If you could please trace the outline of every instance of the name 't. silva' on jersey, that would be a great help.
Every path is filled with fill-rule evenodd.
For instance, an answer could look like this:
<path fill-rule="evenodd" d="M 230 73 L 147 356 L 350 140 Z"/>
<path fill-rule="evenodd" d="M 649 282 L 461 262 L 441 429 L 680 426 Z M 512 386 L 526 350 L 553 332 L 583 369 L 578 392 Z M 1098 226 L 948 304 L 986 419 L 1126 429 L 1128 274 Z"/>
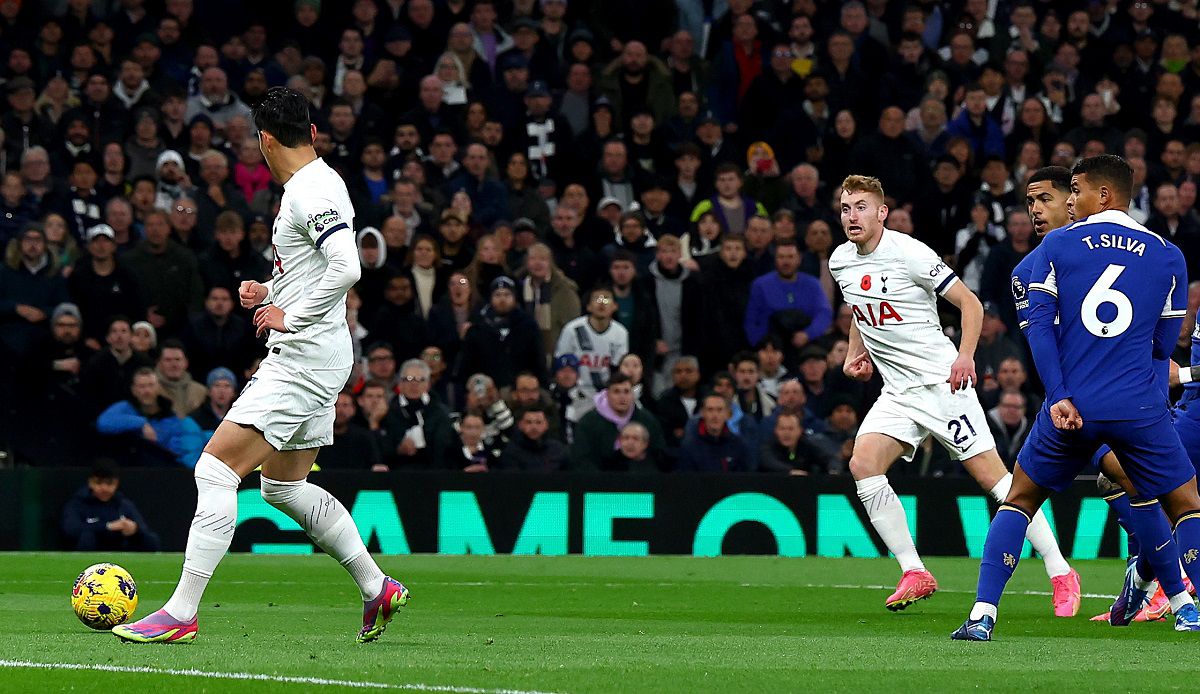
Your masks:
<path fill-rule="evenodd" d="M 1129 237 L 1120 235 L 1102 233 L 1095 242 L 1091 236 L 1085 236 L 1080 239 L 1083 243 L 1087 245 L 1089 250 L 1104 249 L 1110 248 L 1127 251 L 1143 257 L 1146 249 L 1145 243 Z"/>

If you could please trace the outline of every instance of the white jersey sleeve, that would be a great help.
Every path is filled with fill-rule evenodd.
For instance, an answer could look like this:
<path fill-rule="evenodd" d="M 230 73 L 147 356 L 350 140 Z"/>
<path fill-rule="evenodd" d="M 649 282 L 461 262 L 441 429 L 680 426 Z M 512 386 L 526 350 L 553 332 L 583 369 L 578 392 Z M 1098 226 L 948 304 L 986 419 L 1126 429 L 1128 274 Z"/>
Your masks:
<path fill-rule="evenodd" d="M 351 363 L 353 356 L 345 308 L 346 293 L 359 277 L 360 271 L 353 227 L 354 210 L 344 180 L 322 160 L 317 159 L 298 170 L 285 185 L 279 212 L 272 230 L 273 268 L 272 279 L 268 285 L 268 301 L 283 310 L 285 332 L 273 332 L 268 340 L 268 348 L 287 347 L 287 357 L 313 368 L 340 368 Z"/>
<path fill-rule="evenodd" d="M 902 252 L 906 270 L 914 283 L 939 295 L 943 295 L 959 278 L 953 270 L 927 245 L 906 235 L 898 234 L 896 240 Z"/>
<path fill-rule="evenodd" d="M 292 204 L 303 207 L 297 217 L 305 219 L 305 233 L 326 260 L 326 267 L 316 284 L 301 300 L 298 304 L 285 313 L 285 326 L 289 332 L 296 332 L 309 326 L 322 318 L 343 299 L 350 288 L 359 280 L 361 272 L 354 232 L 350 225 L 354 215 L 354 208 L 338 209 L 345 206 L 327 198 L 307 198 L 302 200 L 294 200 Z M 304 215 L 304 209 L 315 210 Z"/>

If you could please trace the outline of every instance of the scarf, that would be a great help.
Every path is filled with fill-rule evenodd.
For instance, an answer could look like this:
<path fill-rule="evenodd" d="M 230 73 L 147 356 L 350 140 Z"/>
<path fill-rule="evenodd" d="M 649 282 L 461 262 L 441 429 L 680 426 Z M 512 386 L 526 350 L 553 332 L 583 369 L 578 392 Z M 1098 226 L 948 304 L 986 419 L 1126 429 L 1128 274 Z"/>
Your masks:
<path fill-rule="evenodd" d="M 539 328 L 543 331 L 551 330 L 551 294 L 549 281 L 543 282 L 539 286 L 534 286 L 532 277 L 526 277 L 522 283 L 522 300 L 525 305 L 530 308 Z"/>
<path fill-rule="evenodd" d="M 594 398 L 597 413 L 608 421 L 614 424 L 619 432 L 632 420 L 636 407 L 631 407 L 625 415 L 618 415 L 612 408 L 608 401 L 607 395 L 607 391 L 600 391 Z M 612 449 L 616 451 L 619 447 L 619 436 L 614 438 Z"/>

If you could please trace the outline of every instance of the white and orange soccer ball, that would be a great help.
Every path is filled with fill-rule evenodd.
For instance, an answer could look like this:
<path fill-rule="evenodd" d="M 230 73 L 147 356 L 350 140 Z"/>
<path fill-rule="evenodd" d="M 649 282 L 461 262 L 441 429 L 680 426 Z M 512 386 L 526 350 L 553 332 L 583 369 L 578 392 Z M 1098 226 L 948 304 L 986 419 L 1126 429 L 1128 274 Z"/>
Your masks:
<path fill-rule="evenodd" d="M 100 563 L 87 568 L 77 577 L 72 590 L 72 606 L 77 617 L 88 627 L 98 630 L 107 630 L 129 620 L 135 612 L 138 602 L 137 588 L 133 578 L 124 568 L 112 563 Z"/>

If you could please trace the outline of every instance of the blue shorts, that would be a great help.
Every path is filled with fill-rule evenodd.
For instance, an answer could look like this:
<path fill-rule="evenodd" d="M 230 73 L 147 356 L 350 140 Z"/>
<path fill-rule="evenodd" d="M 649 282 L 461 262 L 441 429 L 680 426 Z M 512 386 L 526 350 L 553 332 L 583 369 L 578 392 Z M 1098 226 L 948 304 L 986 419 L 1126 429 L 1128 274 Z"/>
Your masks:
<path fill-rule="evenodd" d="M 1029 435 L 1018 456 L 1018 462 L 1029 477 L 1039 486 L 1058 492 L 1065 491 L 1083 468 L 1099 453 L 1098 446 L 1105 444 L 1111 446 L 1140 496 L 1148 498 L 1157 497 L 1172 491 L 1190 480 L 1196 473 L 1175 429 L 1169 412 L 1164 408 L 1160 416 L 1146 419 L 1119 421 L 1086 421 L 1080 431 L 1063 431 L 1055 428 L 1046 408 L 1039 412 Z"/>
<path fill-rule="evenodd" d="M 1176 410 L 1174 421 L 1174 427 L 1195 471 L 1200 471 L 1200 419 L 1197 419 L 1195 414 L 1190 415 L 1183 411 Z"/>

